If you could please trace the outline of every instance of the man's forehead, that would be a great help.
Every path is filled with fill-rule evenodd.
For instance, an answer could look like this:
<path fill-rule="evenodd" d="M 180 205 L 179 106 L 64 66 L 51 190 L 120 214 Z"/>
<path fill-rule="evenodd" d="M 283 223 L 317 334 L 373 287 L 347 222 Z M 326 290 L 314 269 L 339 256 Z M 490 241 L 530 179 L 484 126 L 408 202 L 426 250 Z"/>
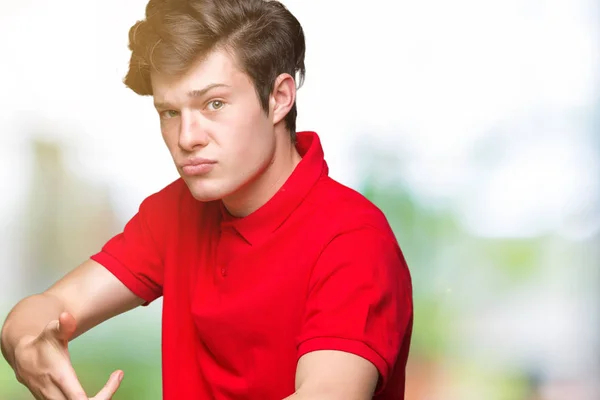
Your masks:
<path fill-rule="evenodd" d="M 213 52 L 201 59 L 196 60 L 184 73 L 176 75 L 158 72 L 152 72 L 151 79 L 154 93 L 166 91 L 186 91 L 199 90 L 210 85 L 217 84 L 223 86 L 234 87 L 244 79 L 245 74 L 238 68 L 233 59 L 227 52 L 219 51 L 221 52 Z"/>

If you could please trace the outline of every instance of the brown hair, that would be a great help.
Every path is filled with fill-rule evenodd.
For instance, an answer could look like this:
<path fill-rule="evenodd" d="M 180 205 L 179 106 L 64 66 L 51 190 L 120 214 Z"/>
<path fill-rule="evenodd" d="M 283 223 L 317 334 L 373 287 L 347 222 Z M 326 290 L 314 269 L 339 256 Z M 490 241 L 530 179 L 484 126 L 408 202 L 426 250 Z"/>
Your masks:
<path fill-rule="evenodd" d="M 129 47 L 132 52 L 128 72 L 123 82 L 138 95 L 153 95 L 150 80 L 151 71 L 177 75 L 185 72 L 195 61 L 218 48 L 226 49 L 233 54 L 239 66 L 253 81 L 262 108 L 268 113 L 268 100 L 277 76 L 285 72 L 295 78 L 298 72 L 298 88 L 302 85 L 305 74 L 305 42 L 303 30 L 297 19 L 279 1 L 259 0 L 150 0 L 146 8 L 146 18 L 133 25 L 129 32 Z M 285 119 L 285 124 L 295 139 L 297 109 L 295 103 Z"/>

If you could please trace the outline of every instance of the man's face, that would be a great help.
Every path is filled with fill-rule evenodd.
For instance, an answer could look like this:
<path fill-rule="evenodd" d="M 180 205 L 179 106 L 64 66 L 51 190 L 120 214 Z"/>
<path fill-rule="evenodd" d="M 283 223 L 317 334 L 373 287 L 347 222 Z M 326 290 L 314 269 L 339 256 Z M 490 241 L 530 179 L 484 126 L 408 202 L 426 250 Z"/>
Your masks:
<path fill-rule="evenodd" d="M 236 66 L 232 57 L 226 51 L 215 51 L 202 61 L 196 64 L 184 75 L 176 77 L 154 73 L 151 78 L 155 105 L 160 117 L 162 135 L 180 174 L 196 199 L 202 201 L 218 200 L 231 195 L 263 171 L 273 160 L 276 142 L 273 120 L 262 109 L 254 86 L 249 77 Z"/>

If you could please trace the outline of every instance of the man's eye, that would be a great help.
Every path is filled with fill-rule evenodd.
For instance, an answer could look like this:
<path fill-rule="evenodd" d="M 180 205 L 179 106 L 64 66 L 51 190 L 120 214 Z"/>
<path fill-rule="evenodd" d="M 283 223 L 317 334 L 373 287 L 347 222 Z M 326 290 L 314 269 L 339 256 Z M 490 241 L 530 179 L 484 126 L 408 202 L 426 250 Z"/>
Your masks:
<path fill-rule="evenodd" d="M 179 112 L 172 110 L 165 110 L 167 111 L 162 111 L 160 114 L 161 118 L 166 119 L 174 118 L 178 116 L 179 114 Z"/>
<path fill-rule="evenodd" d="M 208 103 L 208 108 L 214 111 L 214 110 L 218 110 L 220 109 L 224 106 L 224 102 L 219 100 L 213 100 Z"/>

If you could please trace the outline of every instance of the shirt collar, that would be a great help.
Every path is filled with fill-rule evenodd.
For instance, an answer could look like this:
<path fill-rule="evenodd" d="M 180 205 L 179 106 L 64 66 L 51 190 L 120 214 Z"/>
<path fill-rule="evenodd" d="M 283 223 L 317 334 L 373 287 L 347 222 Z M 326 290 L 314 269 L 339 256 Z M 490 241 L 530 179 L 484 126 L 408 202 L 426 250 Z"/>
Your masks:
<path fill-rule="evenodd" d="M 233 226 L 248 243 L 252 245 L 258 243 L 279 228 L 283 223 L 300 204 L 320 178 L 328 175 L 328 166 L 324 159 L 324 153 L 318 135 L 314 132 L 298 132 L 296 147 L 302 159 L 287 180 L 274 196 L 261 207 L 246 217 L 240 218 L 231 217 L 221 201 L 222 221 L 222 226 Z"/>

